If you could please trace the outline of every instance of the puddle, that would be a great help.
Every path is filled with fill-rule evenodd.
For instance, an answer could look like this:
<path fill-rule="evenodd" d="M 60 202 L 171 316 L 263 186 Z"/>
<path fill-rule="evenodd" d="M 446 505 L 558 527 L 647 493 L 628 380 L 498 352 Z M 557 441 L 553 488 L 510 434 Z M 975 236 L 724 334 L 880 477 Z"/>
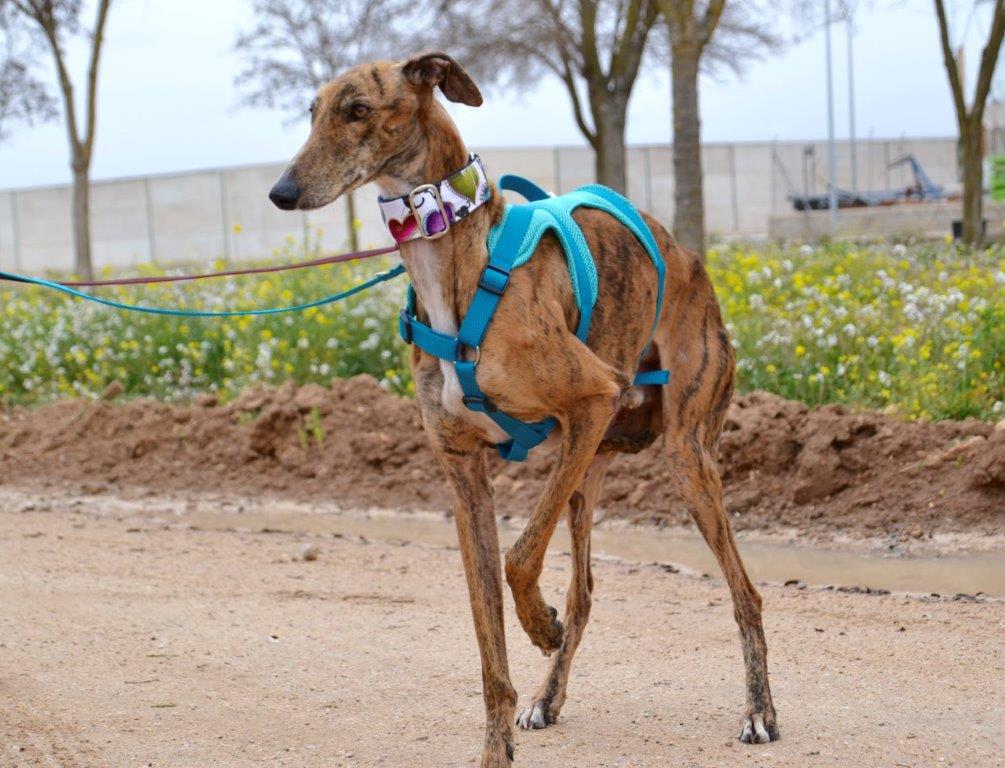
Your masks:
<path fill-rule="evenodd" d="M 795 578 L 809 585 L 859 586 L 893 591 L 950 595 L 961 593 L 1005 596 L 1005 553 L 936 557 L 898 557 L 741 540 L 738 546 L 754 581 L 784 582 Z M 456 546 L 455 528 L 450 522 L 428 516 L 385 513 L 366 516 L 351 514 L 272 510 L 268 513 L 211 511 L 204 508 L 184 513 L 185 520 L 195 527 L 210 530 L 235 529 L 257 531 L 268 529 L 282 532 L 358 536 L 377 541 L 408 542 L 441 547 Z M 653 529 L 605 529 L 593 531 L 593 554 L 639 563 L 671 563 L 696 572 L 719 576 L 718 566 L 703 540 L 696 535 Z M 549 548 L 553 551 L 569 551 L 569 537 L 564 525 L 560 526 Z M 501 524 L 500 539 L 504 547 L 513 543 L 521 531 L 518 525 Z"/>

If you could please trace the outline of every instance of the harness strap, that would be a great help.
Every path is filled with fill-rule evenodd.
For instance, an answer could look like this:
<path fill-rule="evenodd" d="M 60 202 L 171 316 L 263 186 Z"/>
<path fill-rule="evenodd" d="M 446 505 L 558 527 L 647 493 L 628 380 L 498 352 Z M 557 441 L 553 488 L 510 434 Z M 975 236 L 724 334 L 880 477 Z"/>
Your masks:
<path fill-rule="evenodd" d="M 504 174 L 499 180 L 498 185 L 500 189 L 512 191 L 517 193 L 524 197 L 528 201 L 532 202 L 549 198 L 551 195 L 541 187 L 532 181 L 523 177 L 512 174 Z"/>
<path fill-rule="evenodd" d="M 622 217 L 622 223 L 626 224 L 645 247 L 651 258 L 657 271 L 657 299 L 656 310 L 653 323 L 653 332 L 656 328 L 662 311 L 664 295 L 665 271 L 665 264 L 660 253 L 659 248 L 651 231 L 636 208 L 624 197 L 612 189 L 596 184 L 592 184 L 581 188 L 608 201 L 615 205 Z"/>
<path fill-rule="evenodd" d="M 498 247 L 494 249 L 479 281 L 478 286 L 460 327 L 458 339 L 463 346 L 479 350 L 507 285 L 512 267 L 534 211 L 528 207 L 518 206 L 511 210 L 503 227 Z M 464 397 L 464 404 L 472 410 L 483 412 L 512 438 L 498 447 L 501 455 L 507 460 L 520 461 L 526 458 L 528 451 L 545 440 L 557 422 L 551 418 L 535 423 L 524 422 L 498 410 L 489 398 L 484 395 L 477 383 L 476 371 L 479 353 L 474 361 L 456 360 L 454 365 Z"/>
<path fill-rule="evenodd" d="M 633 382 L 633 386 L 641 386 L 664 385 L 668 384 L 670 378 L 670 374 L 669 370 L 653 370 L 651 371 L 637 372 Z"/>

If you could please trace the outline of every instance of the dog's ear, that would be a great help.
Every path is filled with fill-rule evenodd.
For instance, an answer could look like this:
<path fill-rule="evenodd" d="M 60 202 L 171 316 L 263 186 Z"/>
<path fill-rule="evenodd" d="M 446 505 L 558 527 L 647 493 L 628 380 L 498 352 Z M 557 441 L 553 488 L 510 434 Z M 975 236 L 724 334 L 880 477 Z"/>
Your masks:
<path fill-rule="evenodd" d="M 402 74 L 413 85 L 439 86 L 448 100 L 476 107 L 482 105 L 483 99 L 477 86 L 467 72 L 451 56 L 438 51 L 420 54 L 403 63 Z"/>

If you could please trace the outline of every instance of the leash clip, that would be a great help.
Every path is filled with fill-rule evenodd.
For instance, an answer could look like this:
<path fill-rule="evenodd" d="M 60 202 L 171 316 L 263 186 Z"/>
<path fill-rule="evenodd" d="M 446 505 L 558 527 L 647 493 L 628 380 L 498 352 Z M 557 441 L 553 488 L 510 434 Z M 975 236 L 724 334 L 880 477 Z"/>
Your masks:
<path fill-rule="evenodd" d="M 432 184 L 423 184 L 412 190 L 407 197 L 407 203 L 415 218 L 420 236 L 427 240 L 435 240 L 441 238 L 449 232 L 451 225 L 447 210 L 440 193 L 439 186 Z M 438 232 L 432 233 L 427 230 L 426 223 L 419 211 L 416 202 L 416 198 L 426 193 L 430 194 L 439 212 L 444 228 Z"/>

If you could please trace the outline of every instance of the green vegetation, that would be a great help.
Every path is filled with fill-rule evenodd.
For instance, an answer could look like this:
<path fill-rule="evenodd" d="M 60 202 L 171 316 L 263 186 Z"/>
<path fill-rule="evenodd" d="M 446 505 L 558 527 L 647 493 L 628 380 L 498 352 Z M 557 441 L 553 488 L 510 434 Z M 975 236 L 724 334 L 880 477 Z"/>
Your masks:
<path fill-rule="evenodd" d="M 820 247 L 735 246 L 711 250 L 708 265 L 738 352 L 740 390 L 764 389 L 812 404 L 835 402 L 894 410 L 908 417 L 1002 419 L 1005 407 L 1005 249 L 971 251 L 946 244 L 894 245 L 833 244 Z M 67 396 L 97 396 L 113 379 L 122 382 L 127 393 L 177 401 L 210 391 L 224 401 L 251 384 L 286 381 L 327 383 L 331 378 L 371 373 L 391 392 L 411 393 L 405 346 L 397 339 L 395 316 L 404 296 L 404 279 L 345 301 L 300 314 L 231 320 L 187 320 L 112 311 L 35 288 L 11 287 L 0 293 L 0 399 L 7 403 L 36 403 Z M 344 289 L 387 265 L 367 263 L 289 272 L 263 277 L 144 288 L 103 289 L 103 295 L 150 305 L 210 309 L 245 309 L 305 301 Z M 316 245 L 297 255 L 291 242 L 283 258 L 310 258 L 318 255 Z M 318 425 L 309 425 L 303 438 L 321 444 L 325 437 Z"/>

